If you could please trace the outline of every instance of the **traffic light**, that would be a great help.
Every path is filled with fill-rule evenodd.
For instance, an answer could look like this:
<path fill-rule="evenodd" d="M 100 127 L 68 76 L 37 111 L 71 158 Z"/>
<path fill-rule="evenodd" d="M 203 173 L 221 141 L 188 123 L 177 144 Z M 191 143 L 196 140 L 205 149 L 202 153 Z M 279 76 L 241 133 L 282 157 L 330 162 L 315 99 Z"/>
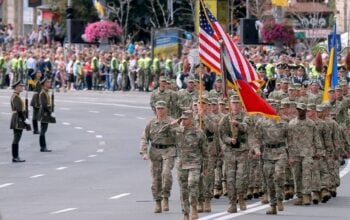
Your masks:
<path fill-rule="evenodd" d="M 68 8 L 67 7 L 66 14 L 66 19 L 73 19 L 73 13 L 74 11 L 72 7 Z"/>

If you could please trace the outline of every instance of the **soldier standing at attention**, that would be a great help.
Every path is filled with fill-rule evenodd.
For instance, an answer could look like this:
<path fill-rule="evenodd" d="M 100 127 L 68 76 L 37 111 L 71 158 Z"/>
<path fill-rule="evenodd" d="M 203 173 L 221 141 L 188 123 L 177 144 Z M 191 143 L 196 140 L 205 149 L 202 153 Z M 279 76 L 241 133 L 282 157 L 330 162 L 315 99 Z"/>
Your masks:
<path fill-rule="evenodd" d="M 180 194 L 182 210 L 184 215 L 183 220 L 189 220 L 190 206 L 192 210 L 191 215 L 191 219 L 198 219 L 197 205 L 199 193 L 199 181 L 201 175 L 206 176 L 208 171 L 207 162 L 208 162 L 207 139 L 204 133 L 201 129 L 195 127 L 193 121 L 193 114 L 191 110 L 184 111 L 179 120 L 175 120 L 170 124 L 175 125 L 181 122 L 182 127 L 177 127 L 176 132 L 176 139 L 180 141 L 177 143 L 178 155 L 176 162 L 178 180 L 180 187 Z"/>
<path fill-rule="evenodd" d="M 150 159 L 152 179 L 152 186 L 151 186 L 153 197 L 156 202 L 154 213 L 161 213 L 163 207 L 163 211 L 169 211 L 169 206 L 168 199 L 169 199 L 172 186 L 172 171 L 174 164 L 176 153 L 175 143 L 176 143 L 175 137 L 166 130 L 163 129 L 164 126 L 171 123 L 173 119 L 167 115 L 167 103 L 163 101 L 158 101 L 155 106 L 156 110 L 156 116 L 149 121 L 144 130 L 141 140 L 140 153 L 143 159 L 146 160 Z M 160 203 L 163 198 L 163 204 Z M 148 149 L 149 144 L 152 146 Z"/>
<path fill-rule="evenodd" d="M 276 215 L 277 211 L 284 211 L 283 200 L 283 192 L 285 177 L 285 170 L 287 163 L 287 150 L 286 145 L 287 137 L 288 121 L 283 119 L 278 121 L 273 119 L 267 118 L 260 118 L 256 125 L 256 135 L 253 142 L 253 148 L 257 157 L 262 155 L 263 165 L 263 171 L 265 179 L 267 184 L 268 192 L 270 199 L 270 209 L 266 211 L 266 214 L 272 215 Z"/>
<path fill-rule="evenodd" d="M 35 74 L 34 77 L 35 84 L 33 97 L 32 97 L 31 101 L 31 105 L 33 108 L 33 118 L 32 116 L 33 132 L 35 134 L 39 134 L 38 124 L 39 116 L 40 104 L 39 95 L 41 91 L 41 85 L 40 81 L 42 76 L 42 74 L 39 69 Z"/>
<path fill-rule="evenodd" d="M 12 129 L 14 133 L 14 136 L 12 144 L 12 155 L 13 157 L 12 162 L 16 163 L 19 162 L 25 162 L 25 160 L 21 159 L 19 156 L 19 143 L 22 135 L 23 129 L 26 129 L 26 125 L 30 124 L 29 120 L 25 118 L 25 108 L 24 101 L 20 98 L 20 93 L 23 92 L 24 86 L 20 79 L 13 84 L 14 92 L 11 98 L 11 105 L 12 113 L 10 129 Z"/>
<path fill-rule="evenodd" d="M 319 133 L 315 124 L 312 120 L 306 117 L 306 112 L 307 106 L 303 103 L 298 103 L 297 106 L 298 116 L 290 121 L 288 127 L 288 145 L 289 161 L 288 161 L 291 165 L 295 180 L 296 185 L 296 189 L 297 199 L 294 203 L 294 205 L 311 205 L 311 191 L 312 193 L 311 183 L 313 160 L 314 157 L 320 157 L 319 152 L 322 147 L 320 138 Z"/>
<path fill-rule="evenodd" d="M 53 111 L 52 112 L 53 107 L 53 103 L 52 102 L 51 97 L 48 92 L 51 87 L 51 81 L 45 77 L 41 82 L 42 90 L 39 95 L 40 103 L 40 120 L 41 124 L 39 141 L 40 145 L 40 151 L 43 152 L 51 152 L 51 150 L 47 149 L 45 135 L 47 131 L 49 122 L 50 123 L 56 123 L 55 115 Z"/>
<path fill-rule="evenodd" d="M 226 166 L 227 183 L 228 197 L 231 204 L 227 211 L 230 213 L 234 213 L 237 212 L 237 194 L 238 196 L 238 200 L 241 212 L 247 209 L 244 199 L 244 196 L 247 183 L 247 164 L 249 148 L 247 144 L 247 125 L 244 120 L 245 120 L 245 116 L 242 110 L 242 106 L 238 95 L 233 95 L 230 99 L 232 112 L 224 116 L 221 120 L 219 124 L 219 132 L 220 138 L 222 145 L 222 150 L 224 154 L 224 159 Z"/>

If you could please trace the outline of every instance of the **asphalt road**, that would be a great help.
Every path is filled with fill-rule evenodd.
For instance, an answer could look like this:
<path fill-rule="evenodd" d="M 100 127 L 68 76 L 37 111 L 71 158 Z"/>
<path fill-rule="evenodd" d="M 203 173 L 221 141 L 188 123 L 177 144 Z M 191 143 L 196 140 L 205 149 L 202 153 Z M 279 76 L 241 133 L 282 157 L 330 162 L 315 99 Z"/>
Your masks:
<path fill-rule="evenodd" d="M 141 159 L 138 153 L 141 133 L 147 121 L 153 114 L 149 107 L 149 94 L 134 92 L 127 93 L 119 92 L 79 92 L 55 93 L 57 123 L 49 126 L 47 137 L 48 148 L 53 149 L 52 153 L 39 153 L 39 137 L 29 132 L 24 132 L 20 146 L 20 156 L 28 161 L 17 165 L 11 162 L 11 150 L 12 132 L 9 128 L 10 114 L 10 102 L 11 90 L 0 90 L 0 211 L 3 220 L 77 220 L 156 219 L 181 219 L 181 212 L 178 186 L 175 173 L 172 195 L 170 202 L 170 212 L 159 214 L 152 214 L 154 205 L 152 199 L 150 187 L 151 182 L 148 162 Z M 350 205 L 350 175 L 346 175 L 350 170 L 348 163 L 342 171 L 342 186 L 339 190 L 339 196 L 326 204 L 308 207 L 295 207 L 288 202 L 284 211 L 277 216 L 266 216 L 265 211 L 268 206 L 263 206 L 256 200 L 249 201 L 248 210 L 231 215 L 224 211 L 228 208 L 227 198 L 213 200 L 213 212 L 209 214 L 199 214 L 202 220 L 223 219 L 306 219 L 350 219 L 349 211 Z"/>

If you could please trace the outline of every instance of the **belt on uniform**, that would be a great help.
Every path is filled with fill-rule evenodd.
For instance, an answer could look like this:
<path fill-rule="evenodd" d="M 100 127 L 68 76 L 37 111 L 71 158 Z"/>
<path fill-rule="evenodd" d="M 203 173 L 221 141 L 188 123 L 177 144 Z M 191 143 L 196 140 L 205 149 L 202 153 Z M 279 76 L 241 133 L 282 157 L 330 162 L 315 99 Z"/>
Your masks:
<path fill-rule="evenodd" d="M 269 148 L 280 148 L 285 146 L 285 144 L 284 143 L 281 143 L 277 144 L 266 144 L 266 147 Z"/>
<path fill-rule="evenodd" d="M 171 145 L 158 144 L 152 143 L 151 146 L 158 149 L 166 149 L 166 148 L 174 146 L 173 144 Z"/>

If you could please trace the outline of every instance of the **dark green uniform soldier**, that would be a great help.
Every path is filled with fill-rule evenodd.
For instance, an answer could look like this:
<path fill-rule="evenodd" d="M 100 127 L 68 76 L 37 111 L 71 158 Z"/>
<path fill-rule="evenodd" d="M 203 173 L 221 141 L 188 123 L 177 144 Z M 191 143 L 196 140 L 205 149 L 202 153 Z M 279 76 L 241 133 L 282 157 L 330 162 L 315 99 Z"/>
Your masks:
<path fill-rule="evenodd" d="M 48 150 L 46 144 L 46 140 L 45 135 L 47 131 L 49 122 L 50 123 L 56 123 L 55 115 L 52 110 L 53 110 L 53 104 L 50 96 L 48 92 L 51 87 L 51 82 L 48 78 L 44 78 L 40 83 L 42 87 L 42 90 L 39 95 L 40 105 L 40 110 L 39 117 L 41 124 L 40 135 L 39 139 L 40 147 L 40 151 L 43 152 L 51 152 L 51 150 Z"/>
<path fill-rule="evenodd" d="M 11 97 L 11 104 L 12 114 L 10 128 L 11 129 L 13 130 L 14 136 L 12 144 L 12 155 L 13 157 L 12 162 L 16 163 L 17 162 L 25 162 L 25 160 L 21 159 L 19 156 L 19 144 L 22 134 L 23 130 L 27 128 L 25 127 L 30 124 L 28 119 L 26 119 L 25 114 L 25 108 L 24 101 L 20 98 L 20 93 L 23 92 L 24 86 L 24 84 L 19 80 L 13 84 L 14 92 L 12 96 Z"/>
<path fill-rule="evenodd" d="M 39 95 L 41 91 L 41 87 L 40 80 L 42 76 L 42 73 L 39 71 L 38 70 L 35 74 L 35 80 L 34 78 L 35 84 L 34 92 L 33 96 L 31 100 L 31 104 L 30 104 L 33 108 L 33 115 L 32 119 L 33 131 L 34 134 L 39 134 L 38 123 L 39 118 L 39 114 L 40 104 Z"/>

